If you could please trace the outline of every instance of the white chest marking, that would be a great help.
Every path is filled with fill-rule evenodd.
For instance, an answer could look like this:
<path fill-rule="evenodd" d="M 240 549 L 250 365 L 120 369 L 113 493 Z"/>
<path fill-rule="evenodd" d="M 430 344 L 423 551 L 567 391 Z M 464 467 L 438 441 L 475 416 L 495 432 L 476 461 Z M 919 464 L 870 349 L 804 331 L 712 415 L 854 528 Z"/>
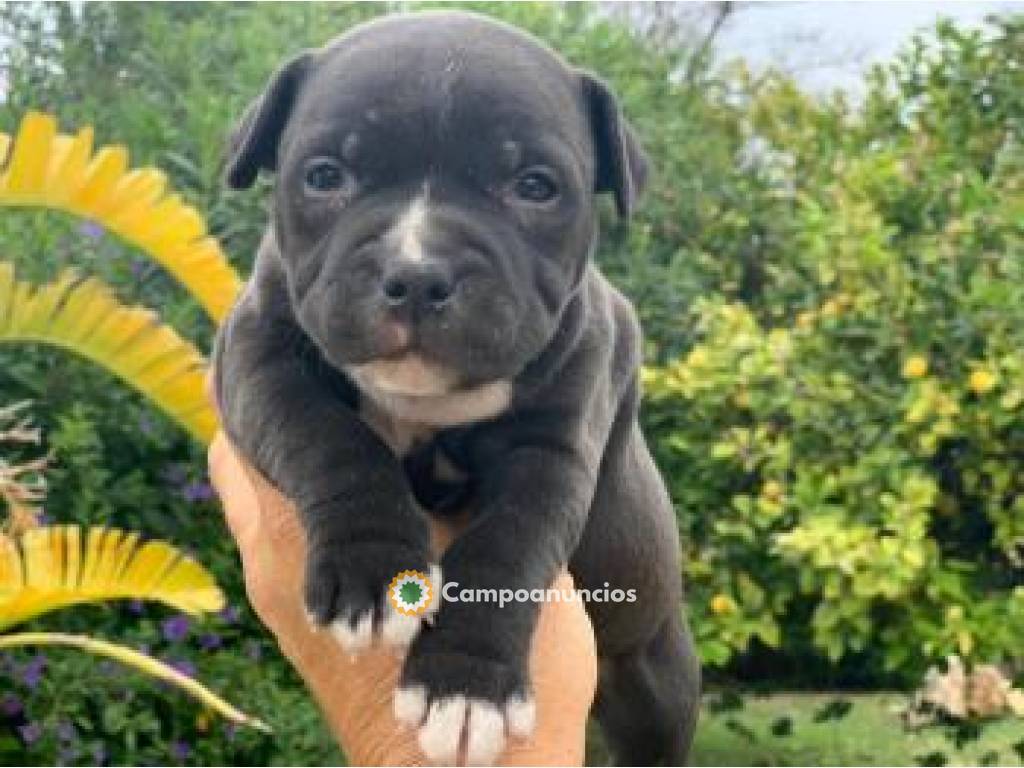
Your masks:
<path fill-rule="evenodd" d="M 486 420 L 497 416 L 508 407 L 511 397 L 511 384 L 504 380 L 494 381 L 469 389 L 434 395 L 402 395 L 367 386 L 365 378 L 358 383 L 365 397 L 360 407 L 360 415 L 377 433 L 399 457 L 404 457 L 416 443 L 430 439 L 437 430 Z"/>

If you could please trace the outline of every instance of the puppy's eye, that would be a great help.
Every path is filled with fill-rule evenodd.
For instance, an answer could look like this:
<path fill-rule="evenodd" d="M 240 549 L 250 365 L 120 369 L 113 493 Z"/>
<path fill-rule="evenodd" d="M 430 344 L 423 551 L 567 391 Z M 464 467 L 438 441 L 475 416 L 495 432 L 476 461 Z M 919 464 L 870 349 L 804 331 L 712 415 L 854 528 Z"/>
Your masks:
<path fill-rule="evenodd" d="M 521 200 L 531 203 L 539 204 L 552 201 L 558 194 L 558 186 L 551 174 L 547 171 L 534 169 L 523 174 L 516 179 L 513 188 L 516 196 Z"/>
<path fill-rule="evenodd" d="M 306 165 L 304 173 L 304 184 L 307 191 L 314 194 L 328 194 L 341 190 L 346 186 L 347 178 L 346 172 L 338 162 L 328 158 L 319 158 L 309 161 Z"/>

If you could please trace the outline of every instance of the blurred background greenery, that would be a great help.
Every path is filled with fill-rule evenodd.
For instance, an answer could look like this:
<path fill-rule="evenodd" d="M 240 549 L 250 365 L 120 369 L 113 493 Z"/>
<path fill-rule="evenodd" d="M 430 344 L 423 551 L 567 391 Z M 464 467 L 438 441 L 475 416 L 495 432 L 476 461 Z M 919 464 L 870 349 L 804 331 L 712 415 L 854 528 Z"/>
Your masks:
<path fill-rule="evenodd" d="M 750 72 L 741 62 L 715 66 L 700 39 L 685 39 L 658 23 L 643 28 L 587 4 L 472 5 L 523 27 L 613 82 L 654 163 L 654 186 L 628 229 L 607 214 L 599 262 L 638 306 L 648 339 L 644 423 L 676 504 L 685 550 L 686 605 L 714 693 L 695 753 L 695 762 L 859 763 L 1024 762 L 1024 729 L 1017 720 L 999 724 L 992 746 L 979 750 L 961 722 L 936 743 L 904 733 L 890 698 L 853 697 L 852 691 L 910 690 L 945 656 L 1000 665 L 1010 679 L 1024 673 L 1024 147 L 1024 16 L 1006 15 L 983 32 L 944 23 L 907 43 L 895 59 L 872 70 L 856 105 L 840 94 L 814 97 L 779 72 Z M 276 728 L 274 737 L 229 728 L 162 686 L 66 652 L 0 655 L 0 763 L 322 764 L 342 760 L 302 689 L 245 603 L 237 560 L 206 479 L 204 449 L 140 398 L 89 364 L 48 347 L 0 346 L 0 404 L 29 399 L 55 456 L 46 511 L 51 520 L 132 527 L 186 546 L 218 576 L 231 605 L 217 616 L 194 621 L 139 603 L 88 607 L 48 619 L 47 627 L 118 637 L 191 671 Z M 55 113 L 65 132 L 92 123 L 100 143 L 124 143 L 135 165 L 156 164 L 203 214 L 240 272 L 247 273 L 265 219 L 266 185 L 245 193 L 227 192 L 219 180 L 225 136 L 280 59 L 375 15 L 407 6 L 372 4 L 94 4 L 41 6 L 11 3 L 0 6 L 0 65 L 6 85 L 0 128 L 10 134 L 29 108 Z M 1 257 L 16 262 L 20 276 L 41 283 L 68 265 L 103 279 L 127 302 L 148 305 L 205 351 L 213 332 L 203 313 L 168 276 L 96 225 L 46 210 L 4 210 L 0 220 Z M 730 691 L 832 691 L 825 698 L 798 694 L 744 706 Z M 861 734 L 862 751 L 843 748 L 839 734 Z"/>

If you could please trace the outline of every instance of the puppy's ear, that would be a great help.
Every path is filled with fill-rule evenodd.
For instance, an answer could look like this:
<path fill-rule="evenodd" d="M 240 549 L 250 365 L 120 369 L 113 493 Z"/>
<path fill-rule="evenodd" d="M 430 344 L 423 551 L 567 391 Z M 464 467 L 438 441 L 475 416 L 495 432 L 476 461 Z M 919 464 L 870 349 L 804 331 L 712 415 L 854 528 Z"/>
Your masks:
<path fill-rule="evenodd" d="M 587 72 L 580 72 L 584 96 L 590 122 L 595 153 L 595 192 L 614 192 L 619 217 L 628 217 L 634 209 L 638 199 L 646 186 L 648 175 L 648 161 L 631 126 L 625 120 L 614 94 L 602 80 Z"/>
<path fill-rule="evenodd" d="M 293 107 L 297 95 L 312 66 L 313 52 L 304 52 L 278 69 L 268 83 L 262 95 L 249 105 L 229 141 L 225 174 L 226 183 L 233 189 L 249 188 L 255 181 L 260 170 L 274 171 L 276 167 L 278 143 Z"/>

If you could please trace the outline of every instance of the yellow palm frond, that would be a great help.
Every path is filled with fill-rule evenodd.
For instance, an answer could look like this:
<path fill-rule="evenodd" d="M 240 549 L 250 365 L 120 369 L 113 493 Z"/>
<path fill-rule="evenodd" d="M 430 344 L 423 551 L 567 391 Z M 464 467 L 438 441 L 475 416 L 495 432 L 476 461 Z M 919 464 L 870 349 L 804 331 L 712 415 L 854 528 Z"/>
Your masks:
<path fill-rule="evenodd" d="M 176 194 L 168 192 L 166 176 L 151 166 L 129 171 L 129 156 L 124 146 L 105 146 L 94 152 L 92 127 L 83 128 L 74 136 L 58 134 L 54 116 L 29 111 L 23 119 L 12 144 L 10 137 L 0 133 L 0 158 L 9 157 L 0 177 L 0 205 L 50 208 L 93 220 L 144 252 L 170 272 L 199 301 L 214 321 L 220 322 L 233 303 L 242 284 L 214 238 L 208 235 L 203 217 Z"/>
<path fill-rule="evenodd" d="M 99 527 L 84 528 L 69 526 L 41 526 L 29 530 L 17 539 L 0 535 L 0 631 L 53 610 L 78 604 L 118 599 L 156 600 L 188 613 L 218 610 L 224 605 L 224 596 L 211 575 L 205 568 L 173 546 L 162 541 L 141 542 L 138 533 Z"/>
<path fill-rule="evenodd" d="M 217 418 L 205 395 L 206 360 L 194 346 L 161 322 L 153 311 L 120 303 L 102 282 L 94 278 L 82 279 L 72 271 L 64 271 L 53 283 L 37 286 L 16 279 L 13 265 L 0 261 L 0 342 L 36 342 L 59 346 L 92 360 L 118 376 L 150 399 L 199 439 L 207 443 L 216 430 Z"/>
<path fill-rule="evenodd" d="M 155 678 L 177 686 L 209 708 L 231 721 L 267 732 L 272 731 L 264 722 L 239 710 L 198 682 L 163 662 L 130 648 L 90 637 L 60 633 L 19 633 L 0 637 L 0 648 L 10 648 L 23 646 L 54 645 L 74 647 L 121 662 Z"/>

